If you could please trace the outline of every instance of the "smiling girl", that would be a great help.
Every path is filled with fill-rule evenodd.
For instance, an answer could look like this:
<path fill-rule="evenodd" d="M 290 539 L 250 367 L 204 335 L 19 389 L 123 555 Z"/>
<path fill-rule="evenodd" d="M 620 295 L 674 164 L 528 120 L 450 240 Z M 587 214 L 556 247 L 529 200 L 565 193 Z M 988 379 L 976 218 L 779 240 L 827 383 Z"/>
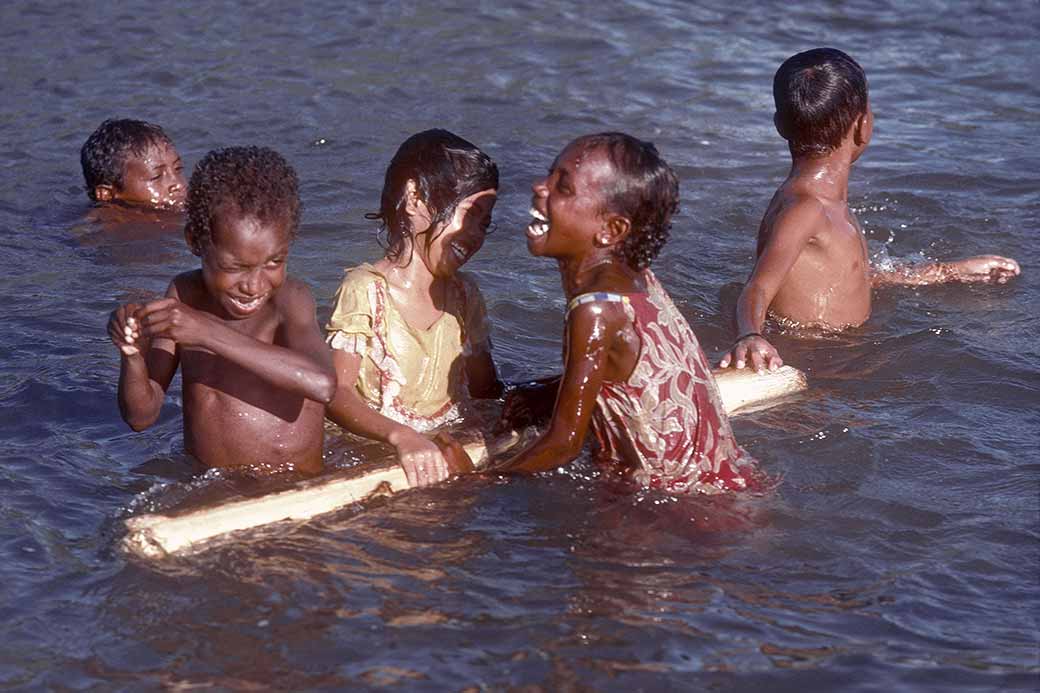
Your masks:
<path fill-rule="evenodd" d="M 502 389 L 491 357 L 485 303 L 474 280 L 458 271 L 482 246 L 497 198 L 498 172 L 495 163 L 476 146 L 445 130 L 426 130 L 405 140 L 387 168 L 379 212 L 368 216 L 380 220 L 387 239 L 384 258 L 348 270 L 337 292 L 333 313 L 325 329 L 338 376 L 338 390 L 325 415 L 349 432 L 392 444 L 411 485 L 425 485 L 446 479 L 450 470 L 438 446 L 423 434 L 458 419 L 467 399 L 498 397 Z"/>

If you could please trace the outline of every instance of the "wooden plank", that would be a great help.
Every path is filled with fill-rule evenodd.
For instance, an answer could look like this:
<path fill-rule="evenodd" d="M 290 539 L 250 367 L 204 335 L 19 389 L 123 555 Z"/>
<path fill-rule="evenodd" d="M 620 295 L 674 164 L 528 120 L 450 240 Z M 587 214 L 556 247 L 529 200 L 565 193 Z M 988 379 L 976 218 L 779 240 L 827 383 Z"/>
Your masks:
<path fill-rule="evenodd" d="M 366 463 L 302 483 L 291 489 L 255 498 L 242 499 L 178 514 L 144 514 L 129 518 L 126 522 L 127 533 L 122 542 L 123 548 L 131 554 L 147 559 L 156 559 L 174 553 L 200 548 L 209 540 L 229 533 L 281 521 L 302 521 L 358 502 L 375 493 L 393 493 L 409 488 L 403 468 L 393 462 Z M 807 388 L 804 373 L 786 366 L 777 371 L 761 374 L 746 370 L 719 371 L 715 373 L 724 408 L 731 414 L 754 410 L 775 404 L 778 398 Z M 490 457 L 504 452 L 521 438 L 516 432 L 490 442 L 482 438 L 463 444 L 476 468 L 482 468 Z"/>

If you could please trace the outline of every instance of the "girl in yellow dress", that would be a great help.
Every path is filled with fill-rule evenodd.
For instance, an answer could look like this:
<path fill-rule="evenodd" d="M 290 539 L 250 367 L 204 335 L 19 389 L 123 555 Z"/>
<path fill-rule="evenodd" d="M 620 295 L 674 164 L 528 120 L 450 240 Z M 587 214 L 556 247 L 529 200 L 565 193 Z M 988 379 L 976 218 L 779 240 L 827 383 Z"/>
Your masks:
<path fill-rule="evenodd" d="M 401 145 L 387 169 L 379 212 L 368 216 L 380 220 L 386 236 L 386 253 L 380 261 L 348 269 L 336 295 L 334 310 L 326 328 L 338 377 L 337 394 L 326 410 L 326 416 L 350 432 L 392 444 L 411 486 L 443 481 L 449 474 L 448 464 L 437 445 L 423 434 L 458 419 L 470 398 L 497 398 L 503 390 L 492 361 L 485 302 L 474 279 L 458 271 L 482 246 L 497 198 L 498 172 L 495 163 L 476 146 L 446 130 L 429 130 L 411 136 Z"/>

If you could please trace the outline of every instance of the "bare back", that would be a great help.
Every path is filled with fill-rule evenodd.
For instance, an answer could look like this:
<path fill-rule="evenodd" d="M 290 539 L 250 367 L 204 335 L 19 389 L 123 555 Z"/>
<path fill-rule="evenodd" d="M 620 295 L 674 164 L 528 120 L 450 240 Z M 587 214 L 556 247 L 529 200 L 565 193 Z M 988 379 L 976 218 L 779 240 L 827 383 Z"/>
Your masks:
<path fill-rule="evenodd" d="M 184 438 L 187 451 L 209 467 L 256 466 L 262 469 L 316 473 L 322 469 L 322 452 L 324 404 L 272 385 L 255 372 L 205 349 L 177 346 L 183 381 L 184 403 Z M 310 294 L 303 285 L 291 278 L 262 310 L 244 320 L 220 320 L 227 327 L 261 342 L 278 346 L 290 346 L 287 339 L 289 311 L 308 309 L 300 293 Z M 174 288 L 180 300 L 192 307 L 211 314 L 208 295 L 198 272 L 190 272 L 177 277 Z"/>
<path fill-rule="evenodd" d="M 871 314 L 871 279 L 866 244 L 857 222 L 845 200 L 820 197 L 803 178 L 795 177 L 784 182 L 772 199 L 759 229 L 757 248 L 758 264 L 770 262 L 772 255 L 788 253 L 796 255 L 780 282 L 769 308 L 770 314 L 805 325 L 821 325 L 838 328 L 862 324 Z"/>

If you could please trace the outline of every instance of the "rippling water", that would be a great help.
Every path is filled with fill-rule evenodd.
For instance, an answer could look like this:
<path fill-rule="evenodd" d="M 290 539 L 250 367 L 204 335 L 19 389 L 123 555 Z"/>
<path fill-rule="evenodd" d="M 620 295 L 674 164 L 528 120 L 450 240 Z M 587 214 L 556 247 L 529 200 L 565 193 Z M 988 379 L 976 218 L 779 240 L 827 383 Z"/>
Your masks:
<path fill-rule="evenodd" d="M 0 69 L 0 242 L 2 457 L 0 464 L 0 686 L 29 689 L 204 687 L 494 689 L 533 686 L 548 690 L 612 689 L 1033 690 L 1040 684 L 1040 493 L 1036 227 L 1040 205 L 1038 47 L 1040 10 L 1036 2 L 843 2 L 800 9 L 790 3 L 578 2 L 561 9 L 548 3 L 273 3 L 5 3 L 0 8 L 4 59 Z M 299 170 L 306 213 L 290 270 L 311 284 L 325 316 L 343 267 L 378 257 L 372 226 L 362 216 L 376 205 L 384 166 L 408 133 L 445 126 L 488 149 L 504 173 L 495 234 L 472 263 L 490 304 L 499 368 L 507 379 L 541 375 L 558 362 L 562 299 L 554 266 L 528 257 L 522 237 L 531 182 L 571 137 L 617 128 L 654 141 L 681 175 L 683 208 L 657 270 L 713 357 L 732 339 L 729 316 L 753 254 L 757 221 L 786 170 L 786 149 L 771 125 L 771 77 L 785 56 L 818 45 L 841 46 L 866 66 L 877 120 L 874 143 L 854 172 L 850 198 L 879 257 L 905 259 L 997 252 L 1019 258 L 1025 274 L 1007 286 L 883 289 L 868 325 L 838 336 L 778 338 L 784 357 L 810 374 L 812 393 L 735 423 L 739 439 L 782 484 L 766 499 L 680 499 L 614 495 L 581 467 L 543 479 L 470 480 L 405 495 L 154 566 L 129 561 L 114 548 L 122 517 L 154 499 L 191 491 L 181 450 L 178 384 L 155 428 L 132 435 L 115 411 L 118 355 L 103 333 L 107 314 L 118 302 L 163 291 L 170 275 L 196 264 L 174 227 L 106 233 L 88 224 L 77 155 L 84 138 L 106 116 L 140 117 L 163 124 L 190 166 L 211 148 L 233 144 L 269 144 L 284 153 Z M 333 441 L 330 461 L 349 465 L 355 453 Z"/>

